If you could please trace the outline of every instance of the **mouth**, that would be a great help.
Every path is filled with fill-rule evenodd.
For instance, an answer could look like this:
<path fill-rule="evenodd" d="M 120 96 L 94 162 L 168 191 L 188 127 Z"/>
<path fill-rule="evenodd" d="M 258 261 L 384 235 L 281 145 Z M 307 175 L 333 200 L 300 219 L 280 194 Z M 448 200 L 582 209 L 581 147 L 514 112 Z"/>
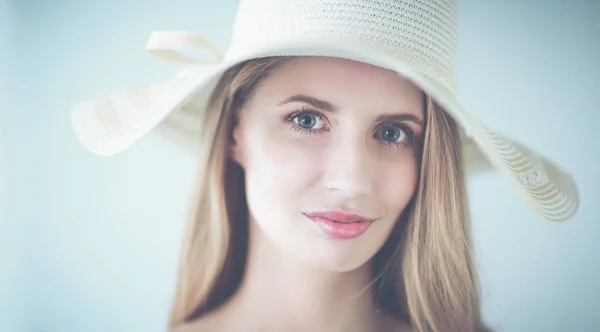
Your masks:
<path fill-rule="evenodd" d="M 350 239 L 358 237 L 366 232 L 369 228 L 374 220 L 374 218 L 370 218 L 355 214 L 337 211 L 327 211 L 321 212 L 305 213 L 304 215 L 311 219 L 321 232 L 330 237 L 337 239 Z"/>

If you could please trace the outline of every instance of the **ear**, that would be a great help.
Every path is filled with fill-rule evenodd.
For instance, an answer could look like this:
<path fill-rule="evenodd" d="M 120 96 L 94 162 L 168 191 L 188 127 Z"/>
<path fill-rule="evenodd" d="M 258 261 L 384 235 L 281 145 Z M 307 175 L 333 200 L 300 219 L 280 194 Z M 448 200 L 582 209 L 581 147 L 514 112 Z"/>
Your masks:
<path fill-rule="evenodd" d="M 243 167 L 243 163 L 244 159 L 243 156 L 243 152 L 241 142 L 241 129 L 239 125 L 235 124 L 230 135 L 228 143 L 228 156 L 229 158 Z"/>

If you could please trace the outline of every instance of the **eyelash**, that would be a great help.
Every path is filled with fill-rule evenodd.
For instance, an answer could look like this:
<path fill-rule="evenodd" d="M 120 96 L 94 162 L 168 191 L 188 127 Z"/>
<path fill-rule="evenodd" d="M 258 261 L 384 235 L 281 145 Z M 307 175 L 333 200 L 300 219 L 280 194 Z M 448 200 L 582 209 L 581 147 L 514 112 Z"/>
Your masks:
<path fill-rule="evenodd" d="M 310 135 L 314 135 L 320 132 L 325 131 L 328 129 L 327 127 L 322 129 L 309 129 L 298 126 L 293 120 L 300 115 L 305 114 L 312 114 L 320 120 L 322 120 L 324 116 L 320 113 L 303 107 L 301 109 L 286 116 L 285 122 L 290 124 L 290 130 L 293 130 L 301 134 Z"/>
<path fill-rule="evenodd" d="M 309 129 L 298 126 L 294 121 L 295 118 L 303 114 L 312 114 L 320 120 L 323 120 L 324 116 L 318 112 L 304 107 L 299 110 L 290 114 L 285 117 L 285 122 L 290 124 L 290 129 L 304 135 L 314 135 L 328 130 L 327 124 L 324 128 L 318 129 Z M 414 146 L 415 138 L 414 130 L 408 126 L 402 123 L 383 123 L 378 126 L 377 130 L 380 130 L 384 126 L 395 126 L 402 130 L 407 135 L 407 139 L 401 142 L 394 142 L 378 139 L 379 142 L 388 148 L 394 148 L 399 149 L 406 146 Z"/>

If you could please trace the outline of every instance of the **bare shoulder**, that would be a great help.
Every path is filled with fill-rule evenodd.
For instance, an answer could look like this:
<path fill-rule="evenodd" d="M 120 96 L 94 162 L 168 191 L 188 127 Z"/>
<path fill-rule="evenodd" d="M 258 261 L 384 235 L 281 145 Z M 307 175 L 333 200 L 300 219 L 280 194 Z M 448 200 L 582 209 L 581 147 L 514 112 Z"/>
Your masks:
<path fill-rule="evenodd" d="M 188 323 L 182 324 L 167 331 L 170 332 L 205 332 L 220 331 L 225 332 L 231 330 L 231 326 L 226 327 L 224 323 L 228 320 L 221 319 L 219 311 L 210 313 L 200 318 Z M 413 332 L 410 326 L 396 317 L 388 313 L 382 312 L 379 317 L 379 325 L 378 331 L 387 332 Z"/>
<path fill-rule="evenodd" d="M 179 325 L 168 330 L 168 332 L 200 332 L 208 331 L 212 330 L 210 324 L 204 324 L 204 320 L 197 320 L 199 321 L 194 321 L 192 322 Z"/>
<path fill-rule="evenodd" d="M 219 319 L 218 321 L 217 315 L 212 314 L 208 314 L 190 322 L 179 325 L 168 330 L 168 332 L 196 332 L 223 331 L 223 324 L 219 324 Z M 219 329 L 216 328 L 219 327 Z"/>
<path fill-rule="evenodd" d="M 406 323 L 402 321 L 396 317 L 388 313 L 383 312 L 385 313 L 381 313 L 381 326 L 379 330 L 387 332 L 389 331 L 402 332 L 413 332 L 412 328 Z"/>
<path fill-rule="evenodd" d="M 201 332 L 216 331 L 216 325 L 209 322 L 209 321 L 202 319 L 187 323 L 186 323 L 170 329 L 168 332 Z"/>

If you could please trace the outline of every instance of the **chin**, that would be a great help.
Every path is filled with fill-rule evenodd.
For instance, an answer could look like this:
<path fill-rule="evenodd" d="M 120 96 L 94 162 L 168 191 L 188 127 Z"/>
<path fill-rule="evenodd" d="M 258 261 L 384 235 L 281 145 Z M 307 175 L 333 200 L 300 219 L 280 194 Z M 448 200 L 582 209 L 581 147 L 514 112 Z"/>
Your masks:
<path fill-rule="evenodd" d="M 383 220 L 375 221 L 366 231 L 355 237 L 336 237 L 324 232 L 305 216 L 297 216 L 291 217 L 283 214 L 275 219 L 273 215 L 266 215 L 262 222 L 257 222 L 256 225 L 264 236 L 263 239 L 270 243 L 271 250 L 275 250 L 308 267 L 324 271 L 339 272 L 348 272 L 358 269 L 367 264 L 383 245 L 394 223 L 387 223 Z M 281 220 L 291 220 L 282 224 Z"/>
<path fill-rule="evenodd" d="M 319 270 L 333 272 L 350 272 L 360 268 L 370 261 L 367 259 L 358 259 L 349 255 L 339 255 L 324 253 L 314 253 L 314 252 L 309 255 L 296 254 L 297 258 L 310 265 L 310 266 Z"/>
<path fill-rule="evenodd" d="M 367 264 L 380 248 L 385 240 L 383 236 L 375 236 L 378 234 L 371 234 L 365 233 L 360 237 L 347 240 L 343 240 L 325 237 L 320 234 L 313 234 L 312 239 L 308 239 L 302 243 L 294 241 L 287 241 L 285 250 L 304 263 L 323 271 L 340 272 L 349 272 L 357 269 Z"/>

